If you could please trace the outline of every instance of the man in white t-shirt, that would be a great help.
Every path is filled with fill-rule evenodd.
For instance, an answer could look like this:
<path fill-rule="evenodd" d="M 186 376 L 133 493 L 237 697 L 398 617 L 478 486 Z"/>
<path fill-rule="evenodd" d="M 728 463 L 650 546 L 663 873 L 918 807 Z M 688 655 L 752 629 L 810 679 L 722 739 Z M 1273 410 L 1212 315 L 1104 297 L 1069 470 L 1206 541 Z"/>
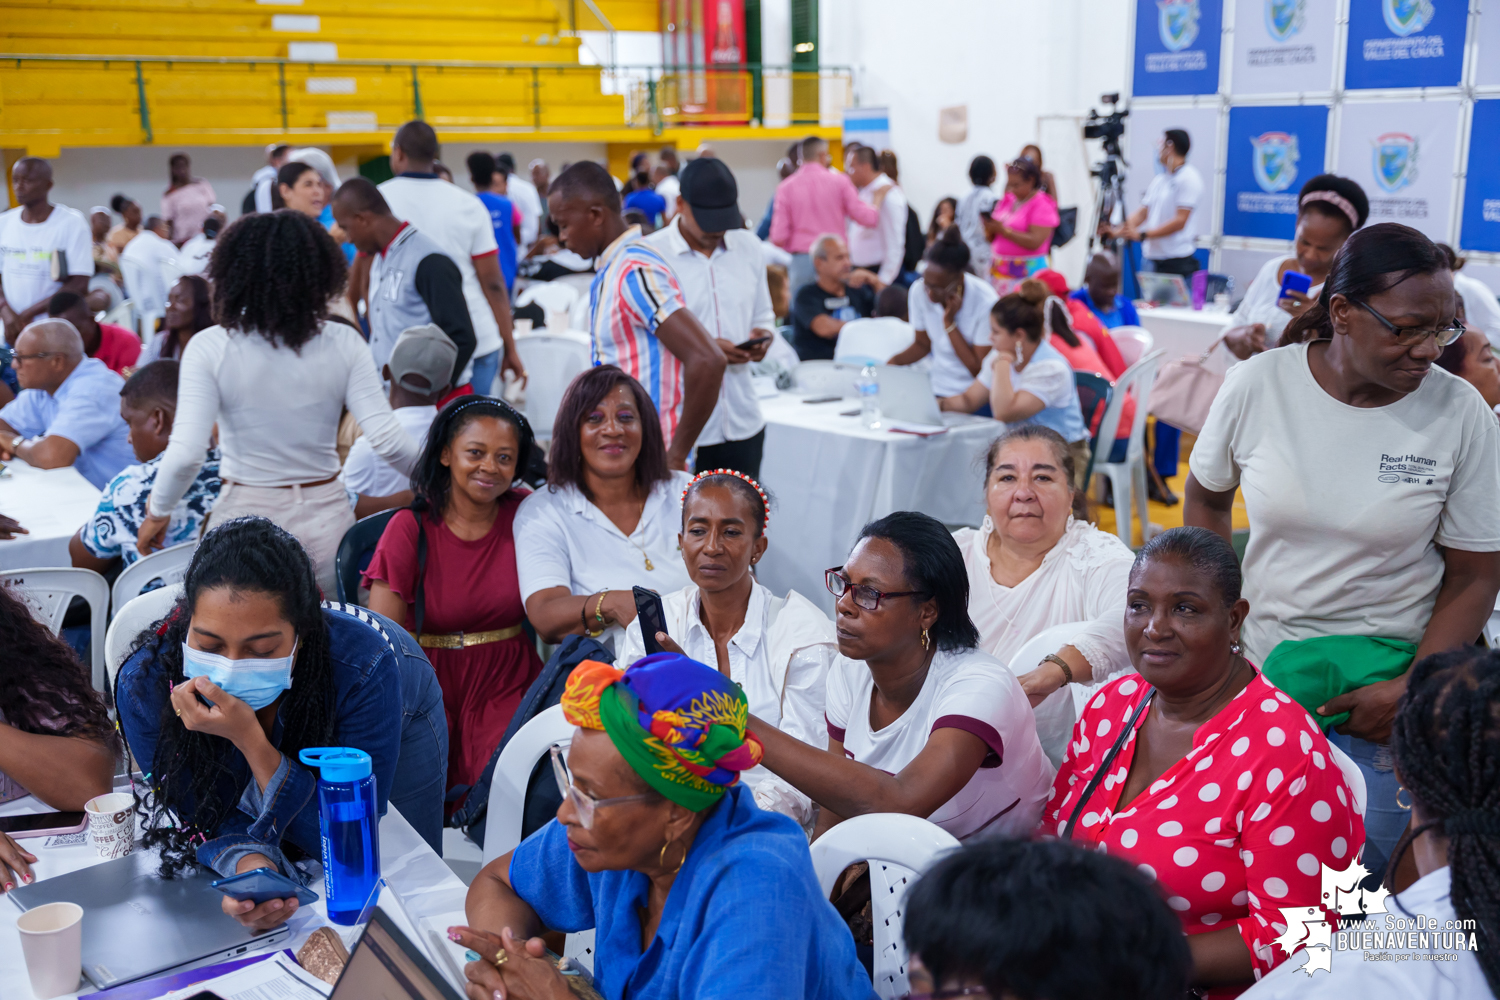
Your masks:
<path fill-rule="evenodd" d="M 398 422 L 420 448 L 425 448 L 427 434 L 438 412 L 437 403 L 450 387 L 452 370 L 457 360 L 458 349 L 441 327 L 431 324 L 405 330 L 398 337 L 382 373 L 390 386 L 389 401 Z M 369 497 L 387 497 L 410 490 L 410 477 L 402 474 L 375 453 L 369 441 L 362 436 L 351 447 L 342 472 L 347 490 Z"/>
<path fill-rule="evenodd" d="M 1144 254 L 1153 271 L 1189 276 L 1202 268 L 1194 253 L 1196 236 L 1200 228 L 1198 209 L 1203 200 L 1204 182 L 1200 172 L 1186 161 L 1191 143 L 1188 133 L 1180 128 L 1165 131 L 1158 158 L 1165 171 L 1152 177 L 1143 198 L 1143 205 L 1130 215 L 1125 225 L 1116 229 L 1116 235 L 1128 240 L 1144 241 Z"/>
<path fill-rule="evenodd" d="M 971 252 L 970 273 L 988 278 L 992 250 L 990 240 L 986 238 L 982 220 L 989 217 L 998 199 L 992 187 L 998 176 L 996 165 L 990 157 L 981 154 L 973 159 L 968 167 L 972 188 L 958 200 L 954 220 Z"/>
<path fill-rule="evenodd" d="M 88 281 L 94 272 L 92 235 L 88 221 L 78 212 L 65 206 L 51 204 L 47 197 L 53 185 L 52 167 L 43 159 L 26 156 L 15 163 L 11 176 L 18 206 L 0 214 L 0 320 L 3 324 L 5 341 L 13 345 L 22 330 L 37 317 L 45 317 L 49 299 L 62 288 L 80 295 L 87 293 Z"/>
<path fill-rule="evenodd" d="M 436 133 L 428 123 L 416 119 L 401 126 L 392 142 L 391 167 L 396 176 L 378 186 L 392 213 L 430 237 L 451 256 L 462 274 L 464 294 L 476 338 L 471 380 L 476 392 L 487 394 L 495 388 L 502 368 L 523 380 L 526 374 L 513 345 L 511 311 L 490 214 L 479 198 L 441 179 L 434 169 L 439 150 Z"/>
<path fill-rule="evenodd" d="M 181 276 L 178 248 L 169 240 L 170 228 L 167 222 L 156 216 L 147 219 L 140 232 L 121 252 L 120 263 L 128 292 L 140 313 L 162 315 L 165 311 L 168 291 Z"/>

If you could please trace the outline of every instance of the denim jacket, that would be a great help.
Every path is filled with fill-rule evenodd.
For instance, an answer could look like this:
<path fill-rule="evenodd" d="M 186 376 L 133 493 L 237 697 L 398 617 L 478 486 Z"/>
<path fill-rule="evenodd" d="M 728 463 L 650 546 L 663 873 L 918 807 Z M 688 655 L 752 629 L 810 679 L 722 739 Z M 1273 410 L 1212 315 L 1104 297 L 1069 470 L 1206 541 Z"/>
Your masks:
<path fill-rule="evenodd" d="M 379 812 L 384 815 L 395 776 L 402 737 L 403 676 L 409 658 L 399 655 L 389 620 L 351 605 L 325 604 L 323 613 L 330 630 L 334 696 L 334 723 L 329 745 L 359 748 L 372 756 Z M 262 793 L 245 758 L 230 745 L 225 762 L 231 776 L 224 779 L 224 799 L 238 798 L 238 806 L 197 850 L 197 861 L 224 876 L 234 875 L 237 863 L 248 854 L 259 853 L 272 860 L 283 873 L 305 883 L 307 876 L 290 863 L 281 846 L 288 841 L 308 857 L 321 858 L 321 839 L 315 773 L 286 754 Z M 117 689 L 119 719 L 126 739 L 143 772 L 152 771 L 161 721 L 170 711 L 170 680 L 146 648 L 134 653 L 121 667 Z M 278 747 L 282 738 L 283 720 L 278 712 L 270 740 Z"/>

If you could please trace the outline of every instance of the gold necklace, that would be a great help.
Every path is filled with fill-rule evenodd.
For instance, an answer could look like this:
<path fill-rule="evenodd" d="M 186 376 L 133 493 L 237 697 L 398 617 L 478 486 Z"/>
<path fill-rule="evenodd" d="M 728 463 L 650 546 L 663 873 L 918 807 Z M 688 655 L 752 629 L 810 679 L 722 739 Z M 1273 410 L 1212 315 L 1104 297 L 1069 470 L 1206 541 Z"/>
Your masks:
<path fill-rule="evenodd" d="M 633 533 L 626 536 L 627 540 L 641 551 L 644 561 L 644 566 L 647 571 L 654 571 L 654 566 L 644 546 L 634 540 Z M 641 522 L 644 517 L 644 512 L 645 502 L 642 502 L 641 511 L 638 516 L 637 531 L 641 526 Z"/>

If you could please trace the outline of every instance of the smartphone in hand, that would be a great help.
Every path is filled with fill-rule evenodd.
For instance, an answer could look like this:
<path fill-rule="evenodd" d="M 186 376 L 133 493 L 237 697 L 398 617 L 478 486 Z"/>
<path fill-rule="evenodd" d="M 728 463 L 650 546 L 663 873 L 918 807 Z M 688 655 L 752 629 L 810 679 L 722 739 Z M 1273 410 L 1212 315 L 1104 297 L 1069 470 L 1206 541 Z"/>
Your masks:
<path fill-rule="evenodd" d="M 769 342 L 772 338 L 769 336 L 760 336 L 735 345 L 737 350 L 749 350 L 763 343 Z"/>
<path fill-rule="evenodd" d="M 636 586 L 632 589 L 644 646 L 647 655 L 653 655 L 664 651 L 655 638 L 658 632 L 666 632 L 663 606 L 660 597 L 655 591 L 640 586 Z"/>
<path fill-rule="evenodd" d="M 1311 279 L 1309 275 L 1294 271 L 1288 271 L 1282 275 L 1278 299 L 1289 298 L 1289 291 L 1305 295 L 1311 287 Z"/>
<path fill-rule="evenodd" d="M 262 867 L 211 882 L 210 886 L 238 901 L 251 900 L 258 904 L 275 899 L 297 898 L 300 905 L 307 905 L 317 901 L 319 897 L 315 892 L 299 885 L 289 878 L 270 868 Z"/>

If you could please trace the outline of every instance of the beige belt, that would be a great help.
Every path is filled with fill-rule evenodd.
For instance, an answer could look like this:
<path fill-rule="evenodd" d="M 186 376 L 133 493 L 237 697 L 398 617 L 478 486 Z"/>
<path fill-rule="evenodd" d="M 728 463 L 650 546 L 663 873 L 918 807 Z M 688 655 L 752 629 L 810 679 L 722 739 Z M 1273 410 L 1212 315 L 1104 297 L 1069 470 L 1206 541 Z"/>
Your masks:
<path fill-rule="evenodd" d="M 425 648 L 434 648 L 455 649 L 508 640 L 523 634 L 523 624 L 510 627 L 482 632 L 468 633 L 463 632 L 444 634 L 422 633 L 416 637 L 419 645 Z"/>

